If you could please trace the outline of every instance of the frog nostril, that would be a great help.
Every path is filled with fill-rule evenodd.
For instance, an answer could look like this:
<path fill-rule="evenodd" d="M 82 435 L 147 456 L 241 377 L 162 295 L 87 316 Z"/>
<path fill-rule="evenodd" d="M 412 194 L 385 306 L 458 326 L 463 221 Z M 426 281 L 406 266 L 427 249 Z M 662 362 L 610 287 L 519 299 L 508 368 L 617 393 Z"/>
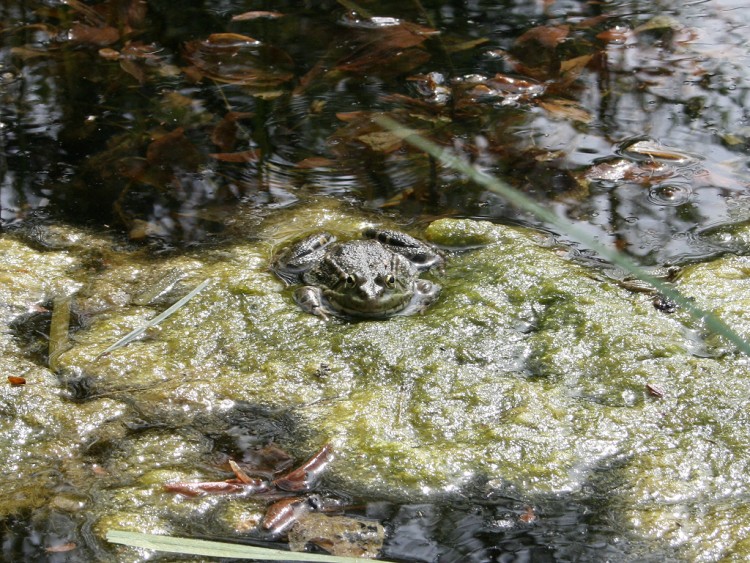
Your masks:
<path fill-rule="evenodd" d="M 382 287 L 373 281 L 369 281 L 361 285 L 358 288 L 360 295 L 366 300 L 374 300 L 378 298 L 383 292 Z"/>

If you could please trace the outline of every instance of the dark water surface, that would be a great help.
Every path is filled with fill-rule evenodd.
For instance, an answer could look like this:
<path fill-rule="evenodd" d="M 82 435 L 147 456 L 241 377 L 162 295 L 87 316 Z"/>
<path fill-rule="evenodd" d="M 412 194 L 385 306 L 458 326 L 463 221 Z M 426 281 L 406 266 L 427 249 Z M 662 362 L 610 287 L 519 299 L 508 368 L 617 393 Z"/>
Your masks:
<path fill-rule="evenodd" d="M 369 119 L 384 111 L 548 204 L 590 232 L 649 263 L 680 262 L 719 253 L 732 242 L 704 236 L 705 230 L 747 220 L 748 77 L 747 13 L 738 2 L 661 3 L 657 5 L 629 2 L 381 2 L 353 14 L 348 3 L 250 2 L 99 2 L 91 5 L 12 1 L 3 3 L 0 54 L 0 224 L 5 229 L 41 216 L 112 229 L 167 247 L 198 243 L 217 236 L 240 204 L 262 215 L 312 196 L 328 194 L 374 210 L 383 209 L 408 221 L 448 215 L 535 222 L 529 217 L 393 139 Z M 232 17 L 263 9 L 273 13 L 235 22 Z"/>
<path fill-rule="evenodd" d="M 750 11 L 741 0 L 689 2 L 521 2 L 404 1 L 366 2 L 357 14 L 350 2 L 166 1 L 37 2 L 6 0 L 0 6 L 0 231 L 59 220 L 110 231 L 161 250 L 201 244 L 237 235 L 226 228 L 239 209 L 261 217 L 324 195 L 410 223 L 447 215 L 543 225 L 381 130 L 370 118 L 384 112 L 523 190 L 598 237 L 649 264 L 680 264 L 746 248 L 732 238 L 730 226 L 750 221 L 748 72 Z M 368 514 L 385 520 L 391 534 L 384 556 L 411 561 L 497 561 L 618 560 L 649 558 L 613 531 L 606 503 L 591 505 L 574 498 L 538 499 L 543 523 L 517 526 L 527 506 L 511 498 L 483 499 L 468 492 L 461 499 L 433 505 L 372 504 Z M 4 523 L 3 556 L 78 561 L 95 555 L 47 554 L 42 546 L 81 526 L 51 510 L 43 518 L 21 514 Z M 235 21 L 231 18 L 253 11 L 272 12 Z"/>

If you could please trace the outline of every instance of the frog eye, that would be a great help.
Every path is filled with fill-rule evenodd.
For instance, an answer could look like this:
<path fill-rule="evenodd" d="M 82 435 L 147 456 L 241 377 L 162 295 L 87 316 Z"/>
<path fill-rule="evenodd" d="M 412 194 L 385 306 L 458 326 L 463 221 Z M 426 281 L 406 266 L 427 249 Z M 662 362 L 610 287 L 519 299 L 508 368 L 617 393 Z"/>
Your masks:
<path fill-rule="evenodd" d="M 349 274 L 345 276 L 344 281 L 346 287 L 354 287 L 356 284 L 356 279 L 354 275 L 350 274 Z"/>
<path fill-rule="evenodd" d="M 384 277 L 384 281 L 387 287 L 392 287 L 395 285 L 395 276 L 392 274 L 388 274 Z"/>

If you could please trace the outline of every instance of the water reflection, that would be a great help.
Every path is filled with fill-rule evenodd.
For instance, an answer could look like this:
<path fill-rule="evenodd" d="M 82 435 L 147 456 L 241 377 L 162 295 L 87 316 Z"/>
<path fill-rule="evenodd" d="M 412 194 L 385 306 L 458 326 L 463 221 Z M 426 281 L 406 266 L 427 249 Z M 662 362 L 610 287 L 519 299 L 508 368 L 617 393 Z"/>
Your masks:
<path fill-rule="evenodd" d="M 5 26 L 0 47 L 0 223 L 7 228 L 44 209 L 53 217 L 120 229 L 131 237 L 175 245 L 193 244 L 217 235 L 238 204 L 250 205 L 263 214 L 315 195 L 350 198 L 370 208 L 395 210 L 407 217 L 461 215 L 501 220 L 534 220 L 398 142 L 373 124 L 372 115 L 385 111 L 547 203 L 600 237 L 651 263 L 704 257 L 707 249 L 693 235 L 704 227 L 747 218 L 726 211 L 747 190 L 745 158 L 748 142 L 746 13 L 730 3 L 706 2 L 650 9 L 626 0 L 595 6 L 581 2 L 514 2 L 469 4 L 456 1 L 412 4 L 384 2 L 373 12 L 356 13 L 332 1 L 311 12 L 291 2 L 277 2 L 274 17 L 237 17 L 251 8 L 243 2 L 210 2 L 185 10 L 161 4 L 133 5 L 121 12 L 104 2 L 94 11 L 76 5 L 49 11 L 23 2 L 6 2 L 0 10 Z M 647 147 L 622 147 L 631 139 L 644 139 L 687 160 L 668 159 Z M 178 138 L 170 148 L 162 140 Z"/>

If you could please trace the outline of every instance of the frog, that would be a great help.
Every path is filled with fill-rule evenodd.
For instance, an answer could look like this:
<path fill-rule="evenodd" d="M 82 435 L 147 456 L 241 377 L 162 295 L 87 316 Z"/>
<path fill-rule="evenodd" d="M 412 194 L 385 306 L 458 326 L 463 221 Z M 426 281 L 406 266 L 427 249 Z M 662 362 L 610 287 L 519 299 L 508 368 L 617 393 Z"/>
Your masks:
<path fill-rule="evenodd" d="M 328 232 L 322 232 L 311 235 L 281 251 L 272 261 L 272 270 L 288 285 L 305 284 L 294 291 L 294 299 L 302 310 L 328 321 L 331 316 L 346 319 L 386 319 L 391 317 L 412 315 L 423 312 L 436 301 L 441 291 L 440 285 L 418 276 L 433 268 L 443 270 L 444 258 L 436 248 L 405 233 L 396 230 L 368 228 L 361 232 L 365 238 L 339 242 L 336 236 Z"/>

